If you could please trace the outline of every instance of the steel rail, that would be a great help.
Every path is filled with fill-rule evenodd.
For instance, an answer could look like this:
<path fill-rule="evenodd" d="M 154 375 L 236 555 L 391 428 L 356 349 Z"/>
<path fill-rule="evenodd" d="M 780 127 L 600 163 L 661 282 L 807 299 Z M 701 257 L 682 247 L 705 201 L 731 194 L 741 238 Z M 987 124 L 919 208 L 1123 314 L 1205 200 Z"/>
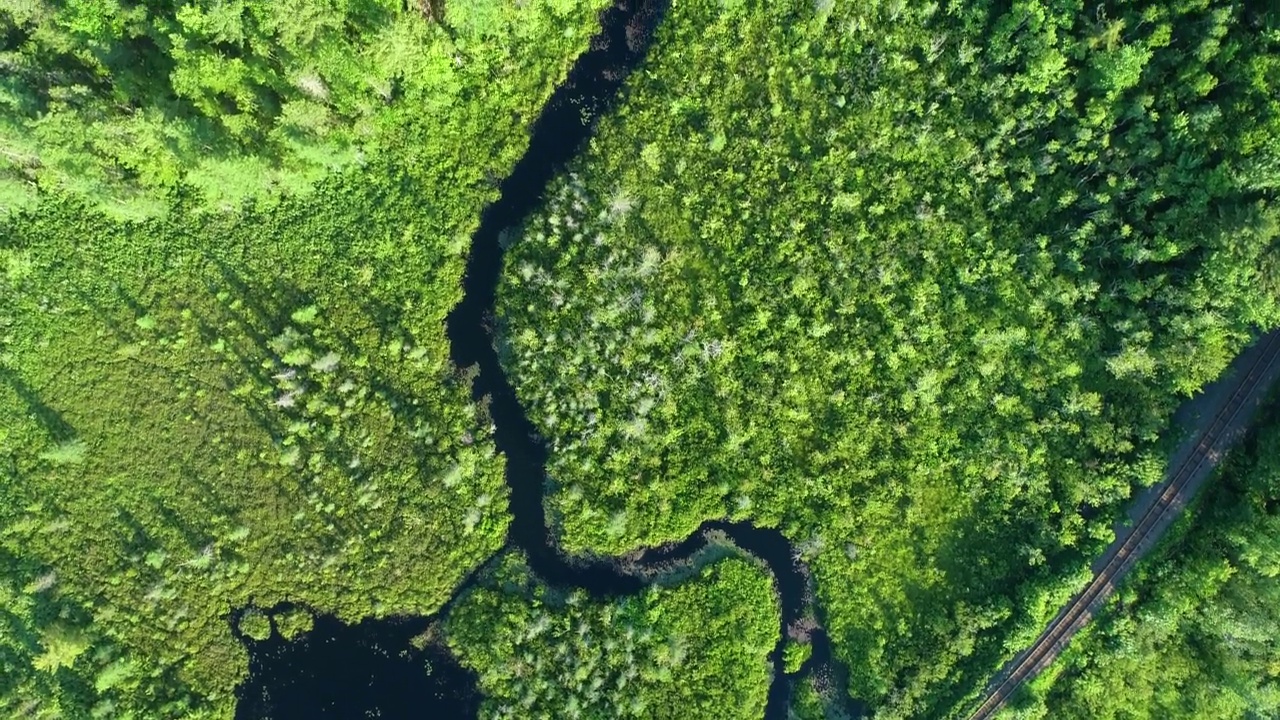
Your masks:
<path fill-rule="evenodd" d="M 1264 376 L 1275 363 L 1280 345 L 1280 332 L 1268 336 L 1266 344 L 1211 423 L 1197 434 L 1195 447 L 1172 474 L 1159 498 L 1147 509 L 1120 544 L 1108 551 L 1105 562 L 1085 589 L 1049 625 L 996 686 L 988 692 L 984 702 L 969 716 L 970 720 L 987 720 L 1002 707 L 1014 690 L 1054 659 L 1055 655 L 1088 620 L 1087 614 L 1114 589 L 1116 580 L 1123 576 L 1138 557 L 1133 551 L 1141 548 L 1172 509 L 1182 490 L 1208 462 L 1219 460 L 1221 435 L 1238 416 Z"/>

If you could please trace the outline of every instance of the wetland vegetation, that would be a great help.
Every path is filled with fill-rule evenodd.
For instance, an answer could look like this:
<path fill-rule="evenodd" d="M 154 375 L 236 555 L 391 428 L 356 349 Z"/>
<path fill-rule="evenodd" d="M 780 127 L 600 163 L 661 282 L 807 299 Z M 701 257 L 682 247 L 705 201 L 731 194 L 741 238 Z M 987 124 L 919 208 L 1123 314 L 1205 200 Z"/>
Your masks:
<path fill-rule="evenodd" d="M 1280 422 L 1274 393 L 1263 416 L 1239 450 L 1231 456 L 1197 502 L 1192 519 L 1183 522 L 1089 630 L 1080 636 L 1051 672 L 1032 687 L 1009 712 L 1009 718 L 1070 718 L 1110 720 L 1114 718 L 1262 718 L 1280 715 L 1280 647 L 1274 629 L 1280 626 Z"/>
<path fill-rule="evenodd" d="M 162 188 L 163 212 L 142 219 L 119 220 L 108 196 L 56 181 L 56 166 L 36 178 L 39 203 L 9 214 L 0 227 L 0 585 L 2 593 L 0 708 L 7 715 L 43 717 L 230 717 L 249 661 L 228 620 L 233 609 L 292 601 L 345 620 L 434 613 L 469 573 L 502 546 L 508 521 L 503 457 L 494 452 L 491 417 L 470 394 L 471 374 L 450 364 L 443 319 L 460 298 L 466 252 L 480 212 L 528 143 L 528 125 L 597 28 L 598 3 L 542 4 L 521 11 L 502 3 L 457 5 L 443 25 L 391 3 L 383 9 L 388 23 L 415 22 L 417 36 L 403 39 L 405 97 L 390 107 L 377 137 L 396 152 L 376 152 L 300 194 L 266 195 L 228 211 L 193 178 Z M 174 8 L 141 3 L 124 6 L 81 4 L 28 17 L 4 7 L 0 15 L 21 55 L 53 25 L 90 26 L 64 13 L 101 14 L 99 26 Z M 123 76 L 109 85 L 122 102 L 149 102 Z M 266 634 L 265 618 L 248 614 L 239 630 L 251 638 Z M 112 52 L 95 39 L 63 39 L 81 52 Z M 345 21 L 316 35 L 314 53 Z M 242 8 L 241 21 L 253 24 L 253 8 Z"/>
<path fill-rule="evenodd" d="M 480 0 L 0 2 L 0 712 L 22 718 L 239 717 L 407 712 L 443 682 L 463 691 L 438 707 L 481 717 L 843 717 L 862 702 L 876 718 L 959 718 L 999 664 L 1032 637 L 1079 584 L 1126 500 L 1164 471 L 1172 409 L 1219 372 L 1259 329 L 1279 326 L 1280 10 L 1232 0 L 941 2 L 809 0 Z M 1172 541 L 1067 657 L 1008 712 L 1021 717 L 1242 717 L 1276 712 L 1274 618 L 1274 412 Z M 666 574 L 706 548 L 705 530 L 723 532 L 739 546 Z"/>
<path fill-rule="evenodd" d="M 465 665 L 477 672 L 485 699 L 480 718 L 535 718 L 575 720 L 582 718 L 757 719 L 763 717 L 773 670 L 767 659 L 777 640 L 779 610 L 768 574 L 755 563 L 732 557 L 711 563 L 671 587 L 653 585 L 640 593 L 601 603 L 580 590 L 566 592 L 541 584 L 515 555 L 503 559 L 490 578 L 463 595 L 447 617 L 446 632 L 449 646 Z"/>

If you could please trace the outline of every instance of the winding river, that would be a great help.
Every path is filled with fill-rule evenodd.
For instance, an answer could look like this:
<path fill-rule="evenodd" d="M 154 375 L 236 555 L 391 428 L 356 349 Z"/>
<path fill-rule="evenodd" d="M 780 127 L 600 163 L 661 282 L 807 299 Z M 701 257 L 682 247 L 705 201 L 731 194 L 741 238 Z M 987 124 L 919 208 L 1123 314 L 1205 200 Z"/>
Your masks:
<path fill-rule="evenodd" d="M 505 455 L 511 517 L 505 548 L 523 550 L 532 569 L 546 584 L 583 590 L 600 601 L 640 592 L 671 566 L 695 561 L 716 535 L 768 565 L 782 610 L 777 643 L 768 658 L 774 669 L 765 720 L 785 720 L 792 682 L 820 669 L 834 674 L 834 688 L 846 687 L 822 628 L 806 630 L 814 652 L 798 674 L 784 674 L 781 655 L 788 632 L 805 617 L 813 595 L 808 571 L 796 561 L 793 547 L 780 531 L 743 522 L 708 521 L 681 543 L 629 553 L 626 559 L 568 557 L 557 548 L 544 512 L 547 448 L 517 397 L 495 351 L 493 307 L 503 260 L 499 234 L 519 226 L 540 203 L 548 183 L 584 145 L 594 128 L 593 119 L 608 111 L 630 72 L 643 60 L 670 0 L 618 0 L 600 15 L 601 28 L 536 119 L 527 151 L 500 186 L 500 198 L 486 208 L 472 242 L 464 283 L 464 297 L 449 316 L 446 327 L 456 367 L 479 366 L 472 393 L 477 400 L 488 396 L 498 450 Z M 277 637 L 264 642 L 245 641 L 250 650 L 250 677 L 238 692 L 237 718 L 338 716 L 354 717 L 373 712 L 380 716 L 476 717 L 479 703 L 474 674 L 459 666 L 439 645 L 428 643 L 393 656 L 382 648 L 403 648 L 427 630 L 477 578 L 483 567 L 472 572 L 436 616 L 374 620 L 347 627 L 333 618 L 320 617 L 306 644 L 289 643 Z M 430 679 L 422 679 L 423 662 L 431 665 Z M 845 708 L 854 717 L 858 707 Z"/>
<path fill-rule="evenodd" d="M 561 553 L 548 529 L 543 500 L 546 484 L 547 449 L 520 403 L 498 359 L 493 334 L 495 293 L 502 267 L 501 232 L 518 227 L 539 205 L 549 182 L 581 148 L 594 129 L 581 118 L 593 118 L 608 110 L 630 72 L 643 60 L 667 6 L 667 0 L 621 0 L 601 14 L 601 30 L 552 97 L 534 125 L 529 149 L 500 187 L 501 198 L 486 209 L 474 238 L 464 282 L 465 297 L 447 320 L 453 362 L 459 367 L 479 366 L 479 373 L 472 390 L 477 398 L 489 396 L 498 449 L 506 456 L 512 520 L 507 545 L 523 550 L 533 571 L 545 582 L 562 587 L 583 589 L 600 600 L 640 592 L 659 569 L 694 557 L 706 547 L 709 532 L 721 534 L 739 548 L 766 563 L 773 576 L 782 611 L 779 640 L 769 658 L 775 669 L 766 714 L 769 720 L 786 718 L 791 678 L 782 672 L 782 650 L 788 629 L 804 616 L 808 601 L 808 572 L 797 563 L 791 543 L 776 529 L 761 528 L 748 523 L 706 522 L 685 541 L 665 548 L 646 550 L 624 567 L 612 559 L 567 557 Z M 818 630 L 809 632 L 815 653 L 797 678 L 833 660 L 826 635 Z"/>

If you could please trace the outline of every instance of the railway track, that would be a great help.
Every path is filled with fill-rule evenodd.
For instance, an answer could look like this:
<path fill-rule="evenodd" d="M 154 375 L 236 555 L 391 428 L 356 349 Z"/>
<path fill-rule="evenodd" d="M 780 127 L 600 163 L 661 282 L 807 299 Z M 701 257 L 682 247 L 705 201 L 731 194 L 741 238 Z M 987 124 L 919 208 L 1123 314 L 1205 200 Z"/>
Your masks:
<path fill-rule="evenodd" d="M 1121 541 L 1112 545 L 1089 585 L 1066 606 L 1040 636 L 988 690 L 978 708 L 969 716 L 969 720 L 988 720 L 1003 706 L 1017 689 L 1051 663 L 1079 629 L 1088 622 L 1094 609 L 1113 592 L 1117 584 L 1136 562 L 1147 543 L 1158 538 L 1169 525 L 1163 521 L 1180 511 L 1183 505 L 1183 491 L 1204 468 L 1216 465 L 1226 448 L 1226 433 L 1259 387 L 1280 354 L 1280 333 L 1269 333 L 1264 340 L 1265 344 L 1234 389 L 1227 401 L 1195 438 L 1195 447 L 1173 471 L 1159 497 L 1143 514 Z"/>

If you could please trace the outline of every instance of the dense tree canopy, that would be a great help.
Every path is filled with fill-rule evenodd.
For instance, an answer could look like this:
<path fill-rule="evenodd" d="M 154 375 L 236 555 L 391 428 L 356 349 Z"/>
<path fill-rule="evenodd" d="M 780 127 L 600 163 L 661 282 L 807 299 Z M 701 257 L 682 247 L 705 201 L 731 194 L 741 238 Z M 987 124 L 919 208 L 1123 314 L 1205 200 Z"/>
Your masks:
<path fill-rule="evenodd" d="M 1194 509 L 1194 515 L 1111 604 L 1088 633 L 1078 639 L 1050 674 L 1006 716 L 1013 718 L 1063 718 L 1071 720 L 1241 718 L 1266 718 L 1280 716 L 1280 575 L 1280 409 L 1274 396 L 1266 417 L 1244 446 L 1233 454 Z"/>
<path fill-rule="evenodd" d="M 1253 329 L 1277 323 L 1275 186 L 1280 133 L 1280 14 L 1262 4 L 1219 2 L 810 3 L 748 3 L 693 0 L 672 6 L 646 68 L 535 217 L 514 235 L 499 298 L 506 362 L 523 400 L 552 445 L 550 503 L 564 547 L 577 552 L 617 552 L 683 537 L 706 518 L 729 516 L 780 526 L 812 560 L 837 648 L 851 667 L 851 691 L 891 718 L 943 715 L 1047 617 L 1110 533 L 1108 511 L 1164 468 L 1158 438 L 1176 401 L 1216 375 Z"/>
<path fill-rule="evenodd" d="M 671 587 L 652 586 L 642 594 L 610 602 L 591 601 L 582 591 L 567 593 L 539 584 L 515 557 L 507 557 L 485 586 L 468 592 L 451 611 L 445 628 L 449 645 L 464 663 L 477 671 L 486 700 L 480 717 L 557 720 L 642 718 L 676 720 L 756 720 L 763 715 L 772 673 L 767 657 L 777 641 L 779 611 L 768 574 L 754 563 L 736 556 L 716 562 Z"/>
<path fill-rule="evenodd" d="M 162 210 L 164 194 L 185 181 L 219 205 L 275 189 L 302 190 L 333 169 L 359 163 L 385 141 L 380 129 L 407 116 L 469 115 L 470 93 L 481 79 L 531 98 L 543 95 L 555 76 L 537 71 L 563 59 L 562 33 L 581 38 L 585 9 L 603 4 L 573 0 L 519 4 L 502 1 L 356 0 L 199 0 L 5 0 L 0 9 L 0 211 L 32 202 L 36 187 L 73 189 L 90 195 L 116 214 L 137 215 Z M 538 107 L 529 102 L 510 109 L 527 117 Z"/>

